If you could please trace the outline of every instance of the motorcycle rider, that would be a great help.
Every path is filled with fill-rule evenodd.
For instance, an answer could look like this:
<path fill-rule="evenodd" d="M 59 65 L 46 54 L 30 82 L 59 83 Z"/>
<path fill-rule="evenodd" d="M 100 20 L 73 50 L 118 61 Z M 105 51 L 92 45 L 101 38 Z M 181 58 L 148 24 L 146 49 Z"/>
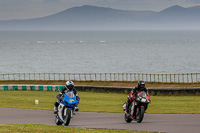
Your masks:
<path fill-rule="evenodd" d="M 133 100 L 135 100 L 136 95 L 140 92 L 143 91 L 144 91 L 148 94 L 147 95 L 149 99 L 149 94 L 147 89 L 145 85 L 145 82 L 141 80 L 137 82 L 139 83 L 137 84 L 139 85 L 135 86 L 135 88 L 131 90 L 129 97 L 128 95 L 128 99 L 127 103 L 125 102 L 123 106 L 124 108 L 124 112 L 125 110 L 128 114 L 130 104 L 131 104 Z M 146 105 L 145 110 L 148 108 Z"/>
<path fill-rule="evenodd" d="M 55 115 L 58 111 L 58 107 L 60 103 L 63 99 L 64 98 L 63 95 L 64 95 L 66 90 L 69 91 L 73 91 L 75 96 L 76 96 L 76 100 L 77 100 L 79 104 L 80 98 L 78 95 L 77 91 L 74 87 L 74 83 L 71 81 L 67 81 L 66 83 L 66 87 L 62 89 L 58 95 L 56 96 L 58 100 L 55 102 L 54 107 L 54 113 Z M 75 108 L 75 111 L 78 111 L 79 109 L 79 108 L 77 105 Z"/>

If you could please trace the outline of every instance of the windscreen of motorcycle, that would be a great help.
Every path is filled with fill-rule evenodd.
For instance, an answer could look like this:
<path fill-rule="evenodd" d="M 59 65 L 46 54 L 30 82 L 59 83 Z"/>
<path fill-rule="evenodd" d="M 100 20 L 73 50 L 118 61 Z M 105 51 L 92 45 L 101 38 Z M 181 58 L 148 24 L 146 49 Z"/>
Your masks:
<path fill-rule="evenodd" d="M 146 92 L 142 91 L 137 94 L 140 98 L 141 97 L 146 98 L 147 96 Z"/>
<path fill-rule="evenodd" d="M 73 91 L 68 91 L 64 93 L 66 94 L 66 95 L 71 98 L 74 98 L 75 96 Z"/>

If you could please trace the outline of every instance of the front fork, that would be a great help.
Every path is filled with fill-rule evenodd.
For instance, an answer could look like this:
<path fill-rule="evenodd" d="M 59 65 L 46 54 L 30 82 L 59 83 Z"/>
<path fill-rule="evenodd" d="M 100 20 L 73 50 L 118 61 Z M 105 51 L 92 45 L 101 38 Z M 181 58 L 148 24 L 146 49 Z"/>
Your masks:
<path fill-rule="evenodd" d="M 71 118 L 73 118 L 74 112 L 74 108 L 71 108 Z"/>
<path fill-rule="evenodd" d="M 63 116 L 64 116 L 68 115 L 66 114 L 68 109 L 72 110 L 71 111 L 71 116 L 69 117 L 73 118 L 74 110 L 73 108 L 68 108 L 64 106 L 66 105 L 60 104 L 58 108 L 58 117 L 63 123 L 64 121 Z M 64 107 L 65 107 L 65 108 L 64 109 Z M 63 113 L 63 114 L 62 115 L 62 113 Z"/>
<path fill-rule="evenodd" d="M 71 110 L 71 116 L 69 117 L 73 118 L 74 110 L 74 108 L 65 108 L 64 111 L 64 116 L 68 115 L 66 114 L 67 110 Z"/>
<path fill-rule="evenodd" d="M 130 106 L 129 109 L 129 114 L 134 120 L 135 118 L 137 106 L 138 105 L 137 102 L 133 101 Z"/>

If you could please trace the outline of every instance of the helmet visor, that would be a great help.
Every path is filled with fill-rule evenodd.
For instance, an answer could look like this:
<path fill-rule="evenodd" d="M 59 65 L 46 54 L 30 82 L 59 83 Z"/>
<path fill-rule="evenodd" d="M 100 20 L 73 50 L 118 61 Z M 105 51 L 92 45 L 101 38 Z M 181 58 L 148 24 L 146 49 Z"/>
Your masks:
<path fill-rule="evenodd" d="M 144 89 L 145 85 L 143 84 L 139 86 L 141 87 L 139 88 Z"/>
<path fill-rule="evenodd" d="M 73 85 L 68 85 L 67 88 L 71 90 L 72 88 L 73 90 Z"/>

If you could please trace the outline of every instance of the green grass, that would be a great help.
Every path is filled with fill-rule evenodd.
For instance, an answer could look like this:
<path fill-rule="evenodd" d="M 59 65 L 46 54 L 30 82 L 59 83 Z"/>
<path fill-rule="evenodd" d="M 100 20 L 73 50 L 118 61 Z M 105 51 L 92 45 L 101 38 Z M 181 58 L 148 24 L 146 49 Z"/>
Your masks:
<path fill-rule="evenodd" d="M 151 102 L 150 107 L 147 112 L 150 113 L 172 113 L 187 114 L 200 113 L 200 96 L 152 96 L 151 98 Z"/>
<path fill-rule="evenodd" d="M 21 91 L 17 90 L 19 91 L 0 91 L 0 107 L 14 108 L 35 109 L 49 110 L 53 110 L 54 103 L 56 100 L 56 96 L 59 92 L 41 91 Z M 84 92 L 79 92 L 79 95 L 81 99 L 79 105 L 80 111 L 85 112 L 105 112 L 122 113 L 122 106 L 125 101 L 127 101 L 127 95 L 129 94 L 117 93 L 106 93 Z M 149 109 L 148 107 L 147 113 L 186 113 L 190 114 L 195 113 L 200 113 L 200 96 L 151 96 L 151 104 L 149 104 Z M 35 99 L 39 99 L 39 104 L 35 106 Z"/>
<path fill-rule="evenodd" d="M 116 130 L 98 129 L 94 129 L 76 128 L 72 128 L 61 126 L 52 126 L 48 125 L 30 124 L 0 124 L 0 132 L 3 133 L 36 133 L 67 133 L 65 132 L 72 133 L 146 133 L 144 132 L 133 131 L 123 130 Z"/>

